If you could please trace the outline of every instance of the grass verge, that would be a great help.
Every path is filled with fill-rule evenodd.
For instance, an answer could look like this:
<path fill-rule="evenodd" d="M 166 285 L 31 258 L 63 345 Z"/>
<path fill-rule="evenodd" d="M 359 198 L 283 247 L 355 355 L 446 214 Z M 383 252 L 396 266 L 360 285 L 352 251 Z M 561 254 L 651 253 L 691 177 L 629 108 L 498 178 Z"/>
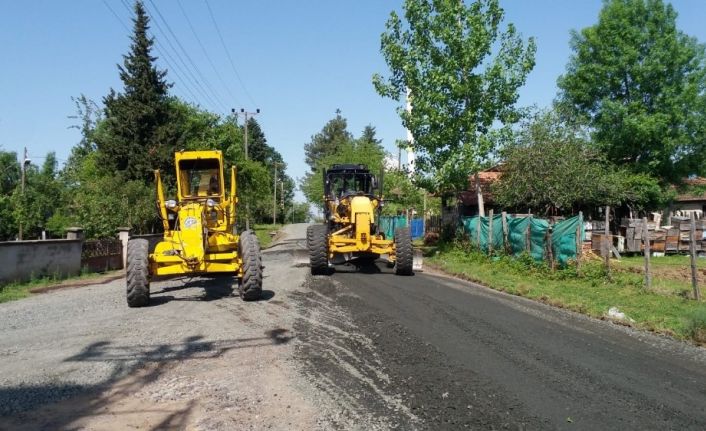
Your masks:
<path fill-rule="evenodd" d="M 582 265 L 580 275 L 574 266 L 552 272 L 546 265 L 535 263 L 528 255 L 515 258 L 503 256 L 490 258 L 460 243 L 442 245 L 426 259 L 426 263 L 443 271 L 467 280 L 476 282 L 494 289 L 536 300 L 598 318 L 606 318 L 609 308 L 616 307 L 634 322 L 625 321 L 621 323 L 673 336 L 680 339 L 689 340 L 702 344 L 706 342 L 706 302 L 698 303 L 681 295 L 667 294 L 658 289 L 647 291 L 643 288 L 642 275 L 627 271 L 614 271 L 609 281 L 600 262 L 588 262 Z"/>
<path fill-rule="evenodd" d="M 258 238 L 261 246 L 261 248 L 266 248 L 272 243 L 273 237 L 270 233 L 278 231 L 284 225 L 278 224 L 275 225 L 271 224 L 257 224 L 253 226 L 253 230 Z"/>
<path fill-rule="evenodd" d="M 32 291 L 41 291 L 52 290 L 48 288 L 81 285 L 82 283 L 76 283 L 83 281 L 87 282 L 92 281 L 99 281 L 107 277 L 111 277 L 123 270 L 116 271 L 110 271 L 106 273 L 82 273 L 81 275 L 65 278 L 60 278 L 55 276 L 39 278 L 24 282 L 15 282 L 0 286 L 0 303 L 21 299 L 29 296 L 36 292 Z"/>

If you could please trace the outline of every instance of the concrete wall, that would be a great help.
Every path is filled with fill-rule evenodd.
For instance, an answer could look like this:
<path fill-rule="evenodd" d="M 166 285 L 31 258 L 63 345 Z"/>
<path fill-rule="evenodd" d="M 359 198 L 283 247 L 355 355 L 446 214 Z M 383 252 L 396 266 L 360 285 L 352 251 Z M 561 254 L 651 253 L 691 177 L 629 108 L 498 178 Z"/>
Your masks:
<path fill-rule="evenodd" d="M 50 277 L 65 277 L 80 274 L 81 268 L 82 239 L 71 240 L 59 239 L 59 240 L 16 241 L 10 242 L 0 242 L 0 285 L 15 281 L 27 281 L 33 278 Z"/>

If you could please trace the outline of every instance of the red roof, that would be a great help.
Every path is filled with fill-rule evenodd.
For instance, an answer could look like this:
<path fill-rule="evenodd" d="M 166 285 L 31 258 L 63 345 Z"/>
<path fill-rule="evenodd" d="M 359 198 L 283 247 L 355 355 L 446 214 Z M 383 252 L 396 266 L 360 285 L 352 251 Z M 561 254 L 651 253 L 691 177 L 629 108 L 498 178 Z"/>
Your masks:
<path fill-rule="evenodd" d="M 497 181 L 502 174 L 502 165 L 499 164 L 485 170 L 478 172 L 478 182 L 480 185 L 484 201 L 487 202 L 493 202 L 493 197 L 491 191 L 491 185 Z M 468 206 L 477 204 L 476 185 L 476 174 L 475 173 L 468 175 L 468 191 L 462 192 L 459 198 L 463 201 L 464 205 Z"/>

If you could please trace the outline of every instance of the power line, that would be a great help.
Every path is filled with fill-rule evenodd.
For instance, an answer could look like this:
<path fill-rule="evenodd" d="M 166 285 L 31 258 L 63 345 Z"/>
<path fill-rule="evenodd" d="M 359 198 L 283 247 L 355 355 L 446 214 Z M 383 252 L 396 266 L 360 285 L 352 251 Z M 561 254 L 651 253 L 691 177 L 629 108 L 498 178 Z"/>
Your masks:
<path fill-rule="evenodd" d="M 208 2 L 208 0 L 204 0 L 210 16 L 211 20 L 218 35 L 222 46 L 225 51 L 233 71 L 245 93 L 253 105 L 257 105 L 245 86 L 239 74 L 222 35 L 218 26 L 211 8 Z"/>
<path fill-rule="evenodd" d="M 113 9 L 106 0 L 102 0 L 103 3 L 127 32 L 130 32 L 130 30 L 120 17 Z"/>
<path fill-rule="evenodd" d="M 152 15 L 145 4 L 145 8 L 149 14 L 150 13 L 152 20 L 160 33 L 167 42 L 173 53 L 182 67 L 186 70 L 185 74 L 203 97 L 211 106 L 217 109 L 222 109 L 220 101 L 217 101 L 208 91 L 193 71 L 193 68 L 185 61 L 177 48 L 173 44 L 171 39 L 167 33 L 158 22 L 153 13 Z"/>
<path fill-rule="evenodd" d="M 148 0 L 159 17 L 165 25 L 179 47 L 182 51 L 189 62 L 193 67 L 196 72 L 200 77 L 206 87 L 210 90 L 214 97 L 218 102 L 221 107 L 222 111 L 225 112 L 226 108 L 218 95 L 213 89 L 208 81 L 203 75 L 198 67 L 184 48 L 176 35 L 172 30 L 169 24 L 163 16 L 155 4 L 152 0 Z"/>
<path fill-rule="evenodd" d="M 172 66 L 168 58 L 172 58 L 160 43 L 159 40 L 155 40 L 156 45 L 156 49 L 167 65 L 174 73 L 181 82 L 183 87 L 189 94 L 194 102 L 200 104 L 199 98 L 194 93 L 190 87 L 180 74 L 176 67 Z M 118 21 L 125 30 L 129 33 L 132 31 L 123 21 L 121 17 L 116 13 L 106 0 L 102 0 L 104 4 Z M 121 2 L 130 15 L 133 13 L 125 0 L 121 0 Z M 178 67 L 178 64 L 174 65 Z"/>
<path fill-rule="evenodd" d="M 204 55 L 208 61 L 220 82 L 226 90 L 233 100 L 233 101 L 237 103 L 237 98 L 233 93 L 228 85 L 221 76 L 203 44 L 189 18 L 188 15 L 182 5 L 181 0 L 177 0 L 177 3 L 187 23 L 199 45 L 201 48 Z"/>
<path fill-rule="evenodd" d="M 223 104 L 212 97 L 193 72 L 191 67 L 185 62 L 178 50 L 174 45 L 168 35 L 163 29 L 157 20 L 151 15 L 152 20 L 156 26 L 157 30 L 161 33 L 168 46 L 169 46 L 179 62 L 183 67 L 186 72 L 183 73 L 190 79 L 190 81 L 205 100 L 210 104 L 217 109 L 223 109 Z M 164 52 L 168 52 L 165 48 Z"/>

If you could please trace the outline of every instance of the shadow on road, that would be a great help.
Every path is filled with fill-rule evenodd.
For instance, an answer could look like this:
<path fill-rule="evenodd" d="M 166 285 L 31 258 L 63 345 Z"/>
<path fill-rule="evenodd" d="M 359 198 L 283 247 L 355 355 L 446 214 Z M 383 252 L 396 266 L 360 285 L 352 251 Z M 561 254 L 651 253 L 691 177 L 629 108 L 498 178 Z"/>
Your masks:
<path fill-rule="evenodd" d="M 120 345 L 106 340 L 91 343 L 80 352 L 64 359 L 64 363 L 74 364 L 77 368 L 86 363 L 101 362 L 112 369 L 108 377 L 95 384 L 76 384 L 68 381 L 35 385 L 30 383 L 0 388 L 0 429 L 50 429 L 57 430 L 82 428 L 75 422 L 82 418 L 103 415 L 117 400 L 132 399 L 140 389 L 157 380 L 174 365 L 188 360 L 217 358 L 234 349 L 284 345 L 290 342 L 294 337 L 288 329 L 274 328 L 257 337 L 210 341 L 201 336 L 191 336 L 178 343 Z M 153 429 L 183 429 L 195 403 L 191 401 L 183 408 L 158 410 L 152 409 L 132 409 L 123 413 L 134 417 L 149 414 L 164 419 Z"/>
<path fill-rule="evenodd" d="M 182 284 L 162 287 L 161 289 L 152 291 L 148 307 L 159 306 L 172 301 L 211 301 L 238 295 L 237 286 L 237 281 L 232 277 L 225 277 L 202 277 L 190 279 Z M 177 296 L 171 295 L 163 295 L 166 293 L 182 291 L 194 288 L 201 288 L 198 294 Z M 263 290 L 260 298 L 251 302 L 268 301 L 275 296 L 275 292 L 268 290 Z M 177 278 L 174 283 L 180 283 Z"/>
<path fill-rule="evenodd" d="M 355 259 L 345 264 L 334 265 L 334 268 L 330 269 L 331 274 L 335 272 L 344 273 L 351 273 L 374 274 L 389 276 L 387 275 L 395 275 L 392 267 L 388 266 L 387 261 L 381 260 L 359 259 Z"/>

